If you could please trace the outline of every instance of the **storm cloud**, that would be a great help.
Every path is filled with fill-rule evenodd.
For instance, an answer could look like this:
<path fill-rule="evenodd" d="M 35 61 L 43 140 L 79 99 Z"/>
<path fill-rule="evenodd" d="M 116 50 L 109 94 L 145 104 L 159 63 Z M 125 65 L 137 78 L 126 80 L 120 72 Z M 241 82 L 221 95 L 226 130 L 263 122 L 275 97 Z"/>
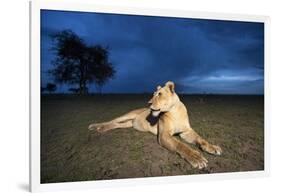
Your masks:
<path fill-rule="evenodd" d="M 142 16 L 114 14 L 57 11 L 41 10 L 41 63 L 42 85 L 53 80 L 46 72 L 53 67 L 51 63 L 55 54 L 50 50 L 51 46 L 50 34 L 66 29 L 70 29 L 79 35 L 88 44 L 99 44 L 110 47 L 110 60 L 113 64 L 117 72 L 115 78 L 109 81 L 104 87 L 103 92 L 110 93 L 136 93 L 151 92 L 158 86 L 172 79 L 176 84 L 176 90 L 181 93 L 246 94 L 264 94 L 264 23 L 211 20 L 177 18 Z M 60 86 L 58 91 L 66 91 L 68 86 Z M 95 87 L 91 85 L 89 90 L 94 91 Z"/>

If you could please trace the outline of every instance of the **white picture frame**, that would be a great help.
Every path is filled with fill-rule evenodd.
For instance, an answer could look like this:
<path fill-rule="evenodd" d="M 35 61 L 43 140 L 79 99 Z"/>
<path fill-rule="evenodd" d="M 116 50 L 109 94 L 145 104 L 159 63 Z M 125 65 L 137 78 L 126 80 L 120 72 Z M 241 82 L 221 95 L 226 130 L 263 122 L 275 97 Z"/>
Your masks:
<path fill-rule="evenodd" d="M 269 96 L 270 92 L 269 79 L 269 58 L 270 54 L 269 47 L 269 33 L 270 19 L 266 16 L 231 14 L 199 12 L 193 12 L 181 10 L 170 10 L 138 8 L 130 7 L 108 6 L 75 2 L 68 3 L 49 1 L 32 1 L 30 4 L 30 191 L 35 192 L 58 190 L 93 188 L 112 187 L 120 187 L 164 183 L 162 184 L 173 183 L 186 183 L 192 181 L 221 180 L 227 179 L 248 178 L 268 176 L 270 170 L 269 159 L 270 155 L 269 148 L 270 117 L 269 112 Z M 208 174 L 185 176 L 161 177 L 151 177 L 132 179 L 105 180 L 97 181 L 75 182 L 59 183 L 41 184 L 40 181 L 40 9 L 75 11 L 105 13 L 110 13 L 138 15 L 161 16 L 206 19 L 237 21 L 262 22 L 264 23 L 265 51 L 265 58 L 264 62 L 265 70 L 264 76 L 265 98 L 265 113 L 264 120 L 265 130 L 264 167 L 264 171 L 239 172 L 231 173 Z"/>

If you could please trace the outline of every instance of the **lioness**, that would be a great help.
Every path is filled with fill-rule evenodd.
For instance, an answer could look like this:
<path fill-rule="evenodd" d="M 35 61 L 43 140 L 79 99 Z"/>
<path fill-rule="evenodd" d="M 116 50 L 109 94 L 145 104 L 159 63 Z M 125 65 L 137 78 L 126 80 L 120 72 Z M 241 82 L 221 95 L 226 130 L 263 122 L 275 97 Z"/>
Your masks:
<path fill-rule="evenodd" d="M 209 143 L 201 137 L 191 128 L 186 107 L 180 100 L 178 96 L 175 92 L 175 84 L 169 80 L 164 87 L 158 86 L 156 91 L 154 93 L 152 99 L 148 102 L 151 106 L 148 108 L 143 108 L 134 110 L 124 115 L 107 122 L 100 123 L 96 123 L 89 125 L 89 129 L 92 130 L 96 129 L 98 132 L 103 133 L 107 131 L 119 128 L 133 128 L 139 131 L 148 132 L 158 136 L 158 141 L 160 145 L 173 152 L 177 152 L 180 156 L 186 160 L 195 168 L 201 169 L 207 167 L 207 160 L 197 151 L 193 149 L 185 143 L 173 136 L 177 133 L 185 142 L 199 145 L 201 149 L 211 154 L 219 155 L 223 152 L 220 147 Z"/>

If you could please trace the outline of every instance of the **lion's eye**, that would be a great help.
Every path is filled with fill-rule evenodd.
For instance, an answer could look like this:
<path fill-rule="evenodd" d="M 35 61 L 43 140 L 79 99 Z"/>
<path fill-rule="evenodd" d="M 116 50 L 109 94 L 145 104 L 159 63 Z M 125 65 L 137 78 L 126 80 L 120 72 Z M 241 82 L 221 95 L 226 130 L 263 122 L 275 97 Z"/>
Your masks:
<path fill-rule="evenodd" d="M 157 94 L 160 96 L 163 94 L 160 92 Z"/>

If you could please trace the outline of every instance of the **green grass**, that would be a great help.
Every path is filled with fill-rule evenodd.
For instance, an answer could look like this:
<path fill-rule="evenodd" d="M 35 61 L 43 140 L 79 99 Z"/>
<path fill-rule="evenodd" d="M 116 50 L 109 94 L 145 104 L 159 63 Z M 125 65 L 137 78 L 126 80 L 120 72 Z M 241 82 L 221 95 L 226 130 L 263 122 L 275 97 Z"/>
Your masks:
<path fill-rule="evenodd" d="M 157 137 L 148 133 L 144 133 L 131 129 L 118 129 L 102 135 L 95 132 L 89 132 L 87 128 L 90 123 L 108 121 L 133 109 L 146 106 L 151 95 L 94 95 L 86 96 L 64 95 L 44 95 L 41 99 L 41 183 L 113 179 L 152 176 L 165 176 L 210 173 L 244 171 L 263 170 L 264 166 L 264 96 L 207 96 L 185 95 L 180 97 L 187 107 L 193 129 L 210 142 L 221 146 L 223 150 L 222 156 L 213 156 L 203 152 L 203 154 L 209 161 L 207 169 L 202 170 L 194 169 L 178 155 L 170 152 L 160 146 L 157 142 Z"/>

